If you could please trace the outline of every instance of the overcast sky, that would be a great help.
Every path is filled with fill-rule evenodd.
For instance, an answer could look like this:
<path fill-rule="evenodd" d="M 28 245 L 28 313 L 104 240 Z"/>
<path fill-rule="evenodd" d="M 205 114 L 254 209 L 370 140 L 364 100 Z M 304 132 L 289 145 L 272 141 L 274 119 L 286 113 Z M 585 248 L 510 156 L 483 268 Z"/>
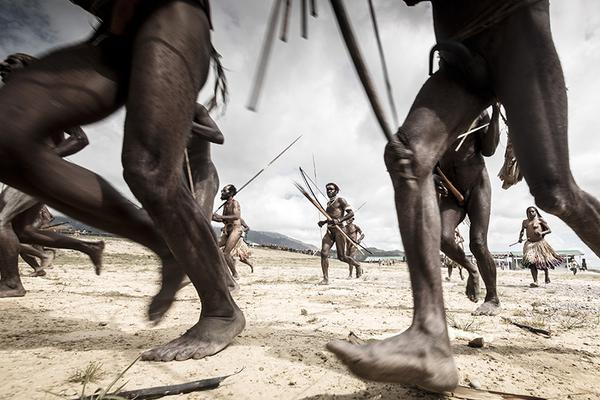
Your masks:
<path fill-rule="evenodd" d="M 222 183 L 241 185 L 298 135 L 304 137 L 257 180 L 238 196 L 244 218 L 253 229 L 279 232 L 316 245 L 320 242 L 316 210 L 293 188 L 292 180 L 299 180 L 297 170 L 300 165 L 313 174 L 313 155 L 316 162 L 317 180 L 321 186 L 330 181 L 336 181 L 341 188 L 340 194 L 356 207 L 366 201 L 366 205 L 357 213 L 356 221 L 365 231 L 367 245 L 387 249 L 402 249 L 393 202 L 393 191 L 382 157 L 385 141 L 376 123 L 342 42 L 327 1 L 318 1 L 319 18 L 309 18 L 309 40 L 301 39 L 299 3 L 294 1 L 288 43 L 278 42 L 274 45 L 258 113 L 245 109 L 272 1 L 217 0 L 212 2 L 213 42 L 222 55 L 230 87 L 230 102 L 224 115 L 214 115 L 226 137 L 226 145 L 213 147 L 213 155 Z M 566 77 L 569 100 L 569 149 L 574 176 L 581 187 L 600 198 L 600 145 L 597 116 L 600 97 L 600 79 L 597 74 L 600 63 L 600 2 L 596 0 L 562 0 L 551 3 L 553 32 Z M 418 90 L 427 77 L 428 52 L 434 41 L 429 3 L 409 8 L 401 0 L 374 0 L 400 122 L 404 118 Z M 17 51 L 41 55 L 55 47 L 81 40 L 90 34 L 95 21 L 89 14 L 65 0 L 2 0 L 0 6 L 0 58 Z M 509 244 L 516 241 L 526 207 L 534 203 L 524 182 L 506 191 L 501 189 L 497 174 L 502 163 L 506 139 L 504 135 L 495 156 L 487 160 L 493 191 L 489 244 L 492 251 L 507 250 Z M 104 176 L 128 197 L 132 197 L 123 180 L 120 162 L 123 116 L 122 112 L 86 128 L 92 144 L 70 159 Z M 346 2 L 381 98 L 385 100 L 380 66 L 366 0 Z M 557 249 L 581 249 L 593 264 L 600 266 L 600 262 L 566 225 L 550 215 L 545 215 L 553 231 L 547 240 Z M 204 101 L 209 97 L 208 86 L 198 97 Z"/>

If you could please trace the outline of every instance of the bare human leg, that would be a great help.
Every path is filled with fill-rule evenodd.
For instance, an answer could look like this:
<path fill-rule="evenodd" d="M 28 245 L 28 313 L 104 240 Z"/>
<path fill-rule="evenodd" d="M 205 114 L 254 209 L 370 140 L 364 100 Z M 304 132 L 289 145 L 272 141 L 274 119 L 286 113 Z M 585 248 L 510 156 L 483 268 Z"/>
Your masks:
<path fill-rule="evenodd" d="M 331 253 L 331 249 L 334 242 L 328 229 L 325 235 L 324 235 L 322 240 L 321 257 L 321 264 L 323 276 L 323 280 L 318 283 L 321 285 L 329 285 L 329 273 L 328 275 L 329 267 L 329 257 Z"/>
<path fill-rule="evenodd" d="M 459 206 L 453 198 L 443 197 L 439 201 L 440 206 L 441 226 L 442 231 L 441 240 L 441 249 L 449 258 L 465 268 L 469 272 L 465 293 L 468 298 L 473 302 L 477 302 L 479 298 L 480 287 L 479 284 L 479 273 L 477 269 L 468 259 L 462 248 L 456 243 L 455 236 L 455 229 L 465 217 L 465 209 Z M 448 265 L 448 278 L 450 278 L 452 273 L 452 265 Z"/>
<path fill-rule="evenodd" d="M 53 261 L 54 257 L 51 253 L 45 253 L 41 247 L 37 248 L 31 245 L 20 243 L 19 248 L 19 254 L 22 259 L 35 270 L 29 275 L 34 277 L 39 276 L 45 276 L 46 274 L 45 268 Z M 36 257 L 40 259 L 41 265 L 37 262 Z"/>
<path fill-rule="evenodd" d="M 491 188 L 487 171 L 485 168 L 482 172 L 481 180 L 477 186 L 472 189 L 470 198 L 466 206 L 468 215 L 470 220 L 470 237 L 469 244 L 471 252 L 474 256 L 486 288 L 486 294 L 484 302 L 477 309 L 473 311 L 472 315 L 486 315 L 490 316 L 497 315 L 500 311 L 500 302 L 497 294 L 496 279 L 497 272 L 495 263 L 488 248 L 487 241 L 489 222 L 490 218 L 491 196 Z"/>
<path fill-rule="evenodd" d="M 88 241 L 83 241 L 54 232 L 46 230 L 40 230 L 34 226 L 39 211 L 43 204 L 40 204 L 18 215 L 13 221 L 13 227 L 20 241 L 25 243 L 55 248 L 59 248 L 77 250 L 89 256 L 95 268 L 96 274 L 99 275 L 102 267 L 102 257 L 105 245 L 103 241 L 90 242 Z M 44 256 L 42 260 L 50 257 Z"/>
<path fill-rule="evenodd" d="M 385 159 L 394 185 L 397 215 L 410 273 L 414 304 L 413 322 L 405 332 L 385 340 L 364 345 L 354 345 L 344 341 L 330 342 L 327 347 L 339 357 L 353 373 L 364 379 L 417 385 L 431 391 L 452 390 L 458 384 L 458 376 L 451 352 L 447 331 L 439 268 L 440 216 L 431 172 L 436 162 L 459 132 L 464 131 L 486 105 L 487 101 L 467 92 L 441 71 L 433 75 L 425 84 L 418 95 L 400 132 L 401 140 L 406 140 L 414 154 L 412 161 L 413 172 L 417 178 L 415 189 L 408 186 L 399 166 L 396 154 L 389 144 L 386 150 Z"/>
<path fill-rule="evenodd" d="M 231 253 L 232 253 L 233 249 L 236 245 L 240 239 L 242 234 L 242 229 L 233 229 L 229 235 L 223 249 L 223 254 L 233 277 L 237 280 L 239 277 L 235 266 L 236 262 Z"/>
<path fill-rule="evenodd" d="M 123 155 L 124 176 L 131 189 L 155 222 L 158 229 L 197 290 L 202 303 L 202 310 L 199 321 L 181 337 L 165 345 L 143 353 L 143 359 L 160 361 L 181 360 L 209 356 L 225 348 L 245 327 L 244 317 L 231 296 L 227 287 L 219 249 L 215 241 L 209 220 L 183 183 L 182 170 L 184 152 L 191 126 L 198 92 L 205 82 L 209 67 L 210 35 L 207 16 L 198 6 L 186 1 L 170 1 L 161 4 L 144 22 L 137 33 L 133 44 L 132 75 L 130 81 Z"/>

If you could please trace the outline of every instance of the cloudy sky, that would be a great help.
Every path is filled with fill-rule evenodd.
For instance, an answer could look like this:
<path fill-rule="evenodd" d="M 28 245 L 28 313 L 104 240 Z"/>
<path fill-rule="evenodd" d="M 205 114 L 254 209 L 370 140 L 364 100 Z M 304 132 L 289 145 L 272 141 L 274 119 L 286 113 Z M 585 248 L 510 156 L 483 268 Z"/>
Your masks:
<path fill-rule="evenodd" d="M 366 244 L 385 249 L 402 248 L 393 203 L 393 191 L 382 158 L 385 141 L 376 123 L 342 42 L 327 1 L 318 1 L 319 18 L 309 18 L 309 40 L 300 38 L 299 1 L 294 2 L 288 43 L 278 42 L 274 45 L 258 113 L 245 109 L 272 1 L 268 0 L 220 0 L 212 2 L 215 46 L 222 54 L 231 90 L 231 99 L 225 114 L 214 116 L 226 136 L 226 145 L 214 147 L 213 155 L 222 183 L 241 185 L 298 135 L 304 136 L 292 149 L 238 196 L 245 219 L 253 229 L 279 232 L 312 244 L 320 243 L 316 212 L 291 184 L 298 179 L 298 165 L 313 173 L 313 156 L 316 162 L 317 180 L 321 186 L 330 181 L 336 181 L 342 189 L 340 194 L 356 206 L 368 202 L 357 214 L 357 222 L 366 233 Z M 551 13 L 554 36 L 566 76 L 569 99 L 569 147 L 573 172 L 579 185 L 600 198 L 598 123 L 595 118 L 600 97 L 600 79 L 597 74 L 600 63 L 600 2 L 596 0 L 552 1 Z M 415 95 L 427 76 L 428 52 L 434 41 L 429 3 L 409 8 L 401 0 L 374 0 L 380 29 L 390 71 L 394 96 L 400 120 L 404 118 Z M 91 16 L 65 0 L 2 0 L 0 6 L 0 58 L 17 51 L 40 55 L 55 47 L 81 40 L 89 35 L 95 22 Z M 493 186 L 492 212 L 489 240 L 491 250 L 506 250 L 516 240 L 526 207 L 534 203 L 524 182 L 504 192 L 496 175 L 502 163 L 506 139 L 503 135 L 498 151 L 487 163 Z M 71 159 L 104 176 L 128 197 L 132 197 L 123 180 L 120 162 L 123 116 L 122 111 L 112 117 L 86 128 L 92 144 Z M 366 1 L 346 1 L 350 14 L 382 99 L 384 95 L 382 77 Z M 547 218 L 553 231 L 548 240 L 556 249 L 582 249 L 594 265 L 600 266 L 600 262 L 564 223 L 548 214 Z M 208 90 L 201 93 L 199 99 L 207 100 Z"/>

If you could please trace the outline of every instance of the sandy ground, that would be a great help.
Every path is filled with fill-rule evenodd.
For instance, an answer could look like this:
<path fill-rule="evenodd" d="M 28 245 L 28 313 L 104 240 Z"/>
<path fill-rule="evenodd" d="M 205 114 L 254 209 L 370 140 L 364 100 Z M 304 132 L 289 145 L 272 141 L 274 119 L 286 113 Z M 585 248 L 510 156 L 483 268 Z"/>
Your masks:
<path fill-rule="evenodd" d="M 361 280 L 346 280 L 347 266 L 336 261 L 332 262 L 332 284 L 328 287 L 317 286 L 320 276 L 319 259 L 306 255 L 254 248 L 255 274 L 239 263 L 241 291 L 234 297 L 247 316 L 247 328 L 226 351 L 205 360 L 164 363 L 137 362 L 125 375 L 128 389 L 178 383 L 229 374 L 245 366 L 241 373 L 228 379 L 217 390 L 171 397 L 177 399 L 419 399 L 454 398 L 427 394 L 416 389 L 394 385 L 366 383 L 351 376 L 323 346 L 328 340 L 346 337 L 351 330 L 364 339 L 389 337 L 410 324 L 412 302 L 407 270 L 404 265 L 383 267 L 366 265 L 367 272 Z M 0 300 L 0 399 L 57 399 L 51 392 L 73 397 L 81 391 L 81 384 L 69 382 L 69 378 L 94 362 L 102 364 L 100 377 L 90 388 L 104 387 L 143 350 L 177 337 L 196 321 L 200 307 L 191 286 L 184 288 L 162 324 L 152 328 L 145 320 L 145 308 L 157 287 L 158 265 L 154 257 L 140 247 L 123 240 L 110 239 L 107 243 L 104 273 L 97 278 L 85 256 L 69 251 L 59 252 L 53 269 L 43 278 L 23 277 L 28 294 L 22 298 Z M 483 389 L 534 395 L 554 399 L 600 399 L 600 275 L 591 273 L 572 275 L 559 271 L 552 273 L 553 284 L 537 289 L 528 289 L 529 273 L 499 271 L 499 288 L 504 310 L 498 317 L 471 317 L 473 306 L 463 294 L 464 286 L 456 273 L 451 282 L 444 282 L 445 297 L 451 328 L 452 344 L 463 386 L 476 379 Z M 552 338 L 540 337 L 505 322 L 502 317 L 552 330 Z M 483 350 L 467 347 L 468 340 L 481 335 L 487 343 Z"/>

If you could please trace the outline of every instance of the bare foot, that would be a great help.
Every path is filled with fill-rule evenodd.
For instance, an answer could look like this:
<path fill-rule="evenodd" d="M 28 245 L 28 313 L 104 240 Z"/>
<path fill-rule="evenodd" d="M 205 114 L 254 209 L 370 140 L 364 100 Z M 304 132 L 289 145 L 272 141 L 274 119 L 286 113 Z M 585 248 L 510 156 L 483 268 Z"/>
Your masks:
<path fill-rule="evenodd" d="M 321 285 L 329 285 L 329 283 L 328 279 L 324 279 L 317 284 Z"/>
<path fill-rule="evenodd" d="M 227 318 L 219 317 L 201 317 L 199 322 L 180 337 L 162 346 L 147 351 L 142 354 L 142 360 L 149 361 L 162 361 L 166 362 L 174 360 L 181 361 L 189 359 L 199 359 L 216 354 L 228 346 L 238 334 L 242 332 L 245 326 L 245 319 L 241 310 L 237 309 L 232 317 Z"/>
<path fill-rule="evenodd" d="M 445 279 L 446 281 L 450 281 L 450 277 L 446 277 Z"/>
<path fill-rule="evenodd" d="M 358 268 L 356 272 L 356 278 L 360 278 L 363 274 L 363 272 L 362 268 Z"/>
<path fill-rule="evenodd" d="M 484 302 L 471 313 L 471 315 L 478 316 L 494 316 L 499 314 L 501 310 L 500 303 L 498 300 L 490 300 Z"/>
<path fill-rule="evenodd" d="M 12 282 L 4 281 L 0 283 L 0 298 L 17 297 L 22 297 L 27 293 L 20 282 L 16 283 Z"/>
<path fill-rule="evenodd" d="M 549 278 L 546 278 L 545 280 L 545 284 L 550 284 L 551 282 Z"/>
<path fill-rule="evenodd" d="M 35 271 L 31 273 L 27 276 L 32 277 L 39 277 L 44 276 L 46 275 L 46 271 L 41 267 L 33 270 Z"/>
<path fill-rule="evenodd" d="M 353 277 L 351 273 L 347 278 L 348 279 L 352 279 Z"/>
<path fill-rule="evenodd" d="M 474 273 L 469 273 L 469 278 L 468 276 L 467 283 L 465 293 L 469 299 L 469 300 L 476 303 L 479 299 L 480 286 L 479 281 L 479 275 Z"/>
<path fill-rule="evenodd" d="M 103 252 L 106 244 L 102 241 L 97 242 L 91 242 L 86 244 L 87 249 L 85 252 L 90 258 L 95 268 L 96 275 L 100 275 L 102 268 L 102 260 Z"/>
<path fill-rule="evenodd" d="M 338 340 L 327 344 L 327 349 L 334 353 L 352 372 L 361 378 L 374 381 L 397 383 L 409 385 L 416 385 L 426 390 L 437 392 L 450 391 L 458 385 L 458 373 L 451 354 L 448 338 L 443 335 L 437 336 L 410 329 L 401 334 L 384 340 L 360 345 L 355 345 L 345 341 Z"/>
<path fill-rule="evenodd" d="M 535 288 L 539 287 L 538 283 L 537 282 L 534 282 L 530 283 L 529 287 L 531 288 Z"/>

